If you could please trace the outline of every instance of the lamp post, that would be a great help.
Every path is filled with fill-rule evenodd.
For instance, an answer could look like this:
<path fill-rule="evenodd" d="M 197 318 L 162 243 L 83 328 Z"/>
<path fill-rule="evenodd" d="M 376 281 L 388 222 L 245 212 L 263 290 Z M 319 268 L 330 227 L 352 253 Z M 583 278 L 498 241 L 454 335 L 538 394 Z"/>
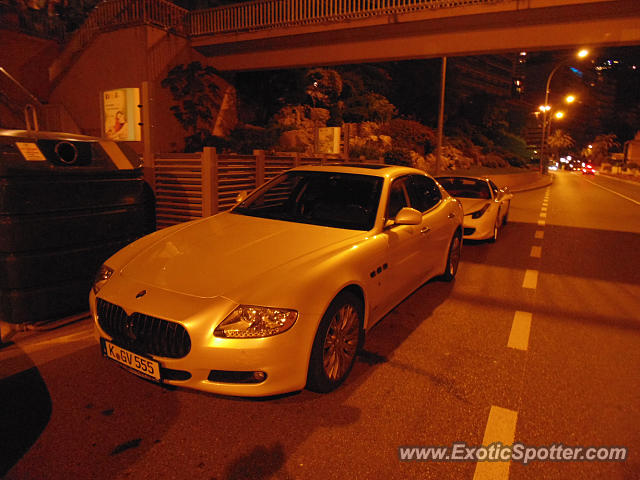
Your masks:
<path fill-rule="evenodd" d="M 544 173 L 544 169 L 543 165 L 545 150 L 545 142 L 546 140 L 545 135 L 547 123 L 547 113 L 550 108 L 548 105 L 551 79 L 556 72 L 572 60 L 572 58 L 569 58 L 559 63 L 552 71 L 547 78 L 545 92 L 544 109 L 542 109 L 542 133 L 540 149 L 540 162 L 539 167 L 540 173 Z M 578 58 L 584 58 L 590 53 L 585 48 L 576 53 Z"/>

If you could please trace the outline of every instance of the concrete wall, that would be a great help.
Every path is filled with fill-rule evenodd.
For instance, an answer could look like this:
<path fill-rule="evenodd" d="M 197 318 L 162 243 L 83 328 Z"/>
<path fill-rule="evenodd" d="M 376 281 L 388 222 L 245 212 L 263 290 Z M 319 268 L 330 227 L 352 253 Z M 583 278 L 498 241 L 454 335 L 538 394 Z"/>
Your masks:
<path fill-rule="evenodd" d="M 197 60 L 206 65 L 207 59 L 191 49 L 188 40 L 153 27 L 139 26 L 99 34 L 79 56 L 51 92 L 51 101 L 63 104 L 86 135 L 101 136 L 101 95 L 103 91 L 118 88 L 141 88 L 142 82 L 149 81 L 151 101 L 149 106 L 152 122 L 152 151 L 161 152 L 181 151 L 183 147 L 185 133 L 169 109 L 173 102 L 168 90 L 161 87 L 160 82 L 175 65 Z M 142 154 L 142 142 L 130 142 L 135 150 Z"/>

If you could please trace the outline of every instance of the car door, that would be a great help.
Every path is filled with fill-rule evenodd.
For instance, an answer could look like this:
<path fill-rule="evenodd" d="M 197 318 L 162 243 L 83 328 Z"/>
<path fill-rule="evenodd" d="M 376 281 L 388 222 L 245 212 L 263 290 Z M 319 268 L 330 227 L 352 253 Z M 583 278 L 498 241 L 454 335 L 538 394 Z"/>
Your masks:
<path fill-rule="evenodd" d="M 422 271 L 422 256 L 423 236 L 420 232 L 422 225 L 395 225 L 392 221 L 402 208 L 410 206 L 408 187 L 409 176 L 405 176 L 394 179 L 390 185 L 386 209 L 386 225 L 383 233 L 387 238 L 388 249 L 387 254 L 388 261 L 385 282 L 388 294 L 384 303 L 386 309 L 394 305 L 404 298 L 415 286 Z"/>
<path fill-rule="evenodd" d="M 453 222 L 449 216 L 450 212 L 443 201 L 441 192 L 434 180 L 426 175 L 412 175 L 407 183 L 411 206 L 422 213 L 422 223 L 420 227 L 421 237 L 421 264 L 423 269 L 420 276 L 420 280 L 442 273 L 437 270 L 442 266 L 444 256 L 448 254 L 448 247 L 452 236 Z"/>

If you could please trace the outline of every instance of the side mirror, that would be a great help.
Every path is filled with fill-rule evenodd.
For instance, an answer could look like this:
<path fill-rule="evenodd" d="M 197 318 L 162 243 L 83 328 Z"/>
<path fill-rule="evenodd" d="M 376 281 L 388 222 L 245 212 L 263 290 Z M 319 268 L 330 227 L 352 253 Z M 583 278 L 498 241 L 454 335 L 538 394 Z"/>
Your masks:
<path fill-rule="evenodd" d="M 244 201 L 248 196 L 248 192 L 246 190 L 242 190 L 244 191 L 239 192 L 236 197 L 236 203 L 238 203 L 238 204 Z"/>
<path fill-rule="evenodd" d="M 418 225 L 422 223 L 422 213 L 415 209 L 407 207 L 403 207 L 398 213 L 395 218 L 395 225 Z"/>

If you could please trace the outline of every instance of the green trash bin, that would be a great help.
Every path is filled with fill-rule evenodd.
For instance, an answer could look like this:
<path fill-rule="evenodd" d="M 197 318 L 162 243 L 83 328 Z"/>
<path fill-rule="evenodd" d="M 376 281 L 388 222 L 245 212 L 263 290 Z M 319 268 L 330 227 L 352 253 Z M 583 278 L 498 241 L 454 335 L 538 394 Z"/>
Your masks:
<path fill-rule="evenodd" d="M 141 163 L 136 153 L 125 144 L 92 137 L 61 133 L 6 130 L 0 130 L 0 321 L 16 324 L 25 324 L 58 319 L 88 310 L 88 297 L 94 276 L 102 262 L 119 249 L 138 238 L 155 230 L 154 198 L 143 178 Z"/>

